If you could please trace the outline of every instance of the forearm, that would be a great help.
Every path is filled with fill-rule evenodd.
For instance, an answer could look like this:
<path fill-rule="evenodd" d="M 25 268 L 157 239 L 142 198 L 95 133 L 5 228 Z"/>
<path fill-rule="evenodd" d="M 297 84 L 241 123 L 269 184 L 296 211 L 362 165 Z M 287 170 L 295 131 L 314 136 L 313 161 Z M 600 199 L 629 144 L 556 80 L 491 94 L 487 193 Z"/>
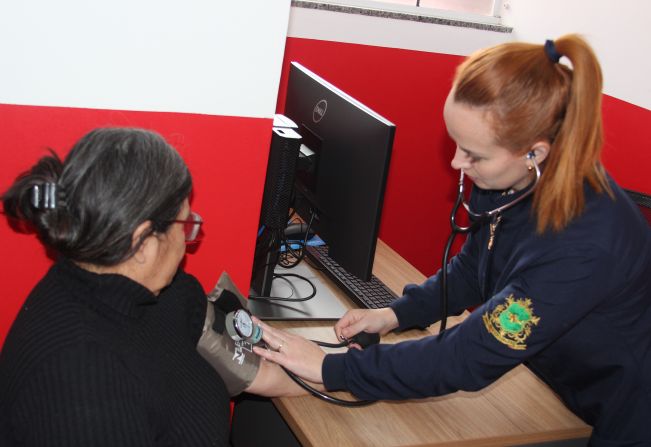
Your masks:
<path fill-rule="evenodd" d="M 262 359 L 258 373 L 253 381 L 245 390 L 246 392 L 268 397 L 275 397 L 298 396 L 308 394 L 305 390 L 293 381 L 285 371 L 277 364 Z M 309 385 L 319 390 L 324 391 L 323 385 L 306 382 Z"/>
<path fill-rule="evenodd" d="M 443 317 L 441 309 L 441 270 L 420 285 L 412 284 L 405 286 L 402 297 L 394 302 L 391 306 L 398 318 L 400 330 L 416 327 L 424 328 L 437 321 Z M 477 276 L 476 257 L 473 252 L 473 240 L 468 240 L 461 253 L 453 258 L 447 266 L 447 273 L 448 315 L 457 314 L 469 307 L 478 304 L 481 300 Z"/>
<path fill-rule="evenodd" d="M 430 336 L 394 344 L 381 344 L 369 347 L 363 351 L 350 350 L 346 353 L 327 355 L 324 360 L 322 374 L 325 388 L 330 391 L 347 390 L 360 399 L 389 400 L 397 400 L 438 396 L 461 390 L 474 391 L 487 385 L 518 361 L 511 359 L 501 359 L 497 356 L 491 356 L 493 363 L 482 362 L 486 355 L 475 356 L 476 344 L 470 341 L 480 338 L 479 332 L 484 331 L 480 315 L 470 316 L 474 320 L 469 326 L 466 321 L 449 329 L 444 337 Z"/>

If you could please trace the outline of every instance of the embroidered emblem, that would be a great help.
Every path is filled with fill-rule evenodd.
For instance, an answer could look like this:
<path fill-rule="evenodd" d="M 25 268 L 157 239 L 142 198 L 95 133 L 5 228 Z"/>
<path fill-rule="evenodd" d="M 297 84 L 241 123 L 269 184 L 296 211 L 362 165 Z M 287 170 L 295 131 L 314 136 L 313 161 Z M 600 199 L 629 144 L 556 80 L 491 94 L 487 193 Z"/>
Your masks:
<path fill-rule="evenodd" d="M 540 318 L 534 315 L 532 303 L 530 298 L 515 299 L 512 294 L 506 298 L 505 302 L 495 307 L 491 313 L 487 312 L 483 314 L 482 319 L 487 330 L 500 342 L 515 350 L 525 350 L 527 346 L 526 341 L 530 335 L 533 327 L 539 323 Z"/>

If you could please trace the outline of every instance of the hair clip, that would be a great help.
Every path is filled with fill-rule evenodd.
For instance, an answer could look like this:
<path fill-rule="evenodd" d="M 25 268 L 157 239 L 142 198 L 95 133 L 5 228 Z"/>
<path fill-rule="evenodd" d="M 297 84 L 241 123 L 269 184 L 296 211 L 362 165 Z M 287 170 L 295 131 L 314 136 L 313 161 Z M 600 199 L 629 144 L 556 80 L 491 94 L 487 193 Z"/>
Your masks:
<path fill-rule="evenodd" d="M 544 48 L 546 55 L 550 61 L 554 63 L 558 63 L 563 55 L 557 51 L 553 40 L 547 40 L 545 41 Z"/>
<path fill-rule="evenodd" d="M 55 209 L 57 204 L 56 201 L 56 195 L 57 187 L 55 183 L 51 182 L 32 186 L 31 193 L 31 204 L 37 209 Z"/>

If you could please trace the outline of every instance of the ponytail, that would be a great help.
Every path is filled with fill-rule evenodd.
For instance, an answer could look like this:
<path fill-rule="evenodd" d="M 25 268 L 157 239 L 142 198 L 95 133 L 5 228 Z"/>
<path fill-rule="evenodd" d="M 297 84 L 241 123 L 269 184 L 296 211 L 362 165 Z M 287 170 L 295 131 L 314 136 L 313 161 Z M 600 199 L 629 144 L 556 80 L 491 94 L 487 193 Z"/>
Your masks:
<path fill-rule="evenodd" d="M 570 80 L 571 84 L 564 117 L 545 163 L 545 173 L 541 179 L 534 196 L 534 206 L 538 219 L 537 225 L 539 233 L 549 228 L 559 232 L 582 212 L 585 204 L 583 185 L 585 180 L 598 193 L 606 192 L 612 196 L 600 158 L 603 144 L 603 132 L 601 108 L 602 74 L 595 54 L 586 42 L 575 34 L 558 38 L 554 43 L 557 51 L 571 61 L 573 68 Z"/>
<path fill-rule="evenodd" d="M 41 158 L 32 168 L 19 175 L 12 186 L 2 196 L 4 213 L 11 218 L 24 222 L 35 230 L 43 242 L 50 246 L 56 246 L 66 239 L 66 233 L 69 228 L 69 216 L 66 211 L 66 196 L 59 182 L 63 169 L 62 161 L 54 151 L 49 150 L 50 154 Z"/>
<path fill-rule="evenodd" d="M 585 181 L 600 194 L 605 191 L 612 195 L 600 157 L 603 140 L 601 109 L 602 73 L 594 52 L 579 35 L 568 35 L 541 45 L 514 42 L 498 45 L 473 54 L 458 67 L 454 82 L 454 100 L 475 107 L 483 107 L 490 112 L 496 143 L 518 155 L 525 155 L 537 141 L 549 141 L 550 150 L 543 166 L 543 173 L 534 193 L 533 208 L 537 221 L 537 231 L 541 233 L 549 230 L 560 231 L 583 211 L 585 201 L 583 189 Z M 558 62 L 564 56 L 572 62 L 572 69 Z"/>

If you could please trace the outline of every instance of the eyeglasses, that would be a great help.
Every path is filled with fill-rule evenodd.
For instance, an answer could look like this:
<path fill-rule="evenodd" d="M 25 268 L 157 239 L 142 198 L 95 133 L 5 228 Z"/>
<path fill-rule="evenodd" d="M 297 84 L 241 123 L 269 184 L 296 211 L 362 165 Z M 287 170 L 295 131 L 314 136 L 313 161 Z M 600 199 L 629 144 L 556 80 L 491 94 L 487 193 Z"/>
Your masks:
<path fill-rule="evenodd" d="M 169 222 L 176 223 L 182 223 L 185 236 L 185 242 L 188 243 L 196 242 L 198 241 L 197 237 L 199 236 L 201 225 L 203 224 L 203 220 L 199 214 L 195 212 L 190 212 L 187 220 L 173 220 Z"/>

